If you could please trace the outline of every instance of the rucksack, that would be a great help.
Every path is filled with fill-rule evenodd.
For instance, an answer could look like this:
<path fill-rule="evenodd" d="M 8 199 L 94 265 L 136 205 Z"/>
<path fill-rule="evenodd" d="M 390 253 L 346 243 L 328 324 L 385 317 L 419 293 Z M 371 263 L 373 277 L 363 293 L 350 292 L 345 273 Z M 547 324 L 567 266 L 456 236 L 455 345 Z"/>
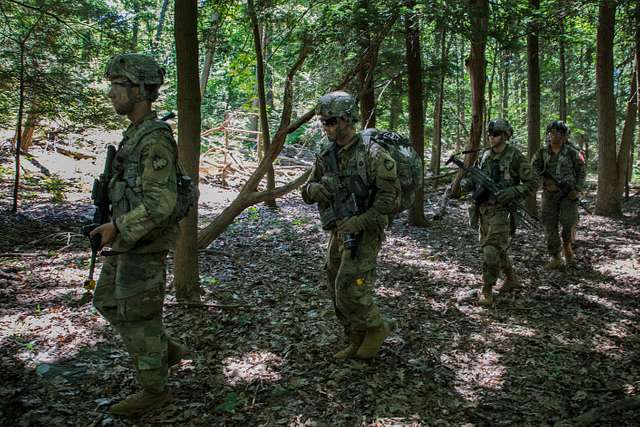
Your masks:
<path fill-rule="evenodd" d="M 176 205 L 173 212 L 169 218 L 168 223 L 177 223 L 188 215 L 191 208 L 197 202 L 199 195 L 199 190 L 189 175 L 187 174 L 178 157 L 178 148 L 171 129 L 170 125 L 161 120 L 146 121 L 139 131 L 131 138 L 135 140 L 131 145 L 134 152 L 132 163 L 138 164 L 142 147 L 139 143 L 145 136 L 157 130 L 161 130 L 167 133 L 174 147 L 176 155 L 176 174 L 177 194 Z"/>
<path fill-rule="evenodd" d="M 363 142 L 367 145 L 372 142 L 376 143 L 388 151 L 396 163 L 396 169 L 401 188 L 399 213 L 404 211 L 411 207 L 415 201 L 415 191 L 423 185 L 423 167 L 422 162 L 417 153 L 413 148 L 407 138 L 395 132 L 383 131 L 379 131 L 374 128 L 369 128 L 362 132 Z"/>

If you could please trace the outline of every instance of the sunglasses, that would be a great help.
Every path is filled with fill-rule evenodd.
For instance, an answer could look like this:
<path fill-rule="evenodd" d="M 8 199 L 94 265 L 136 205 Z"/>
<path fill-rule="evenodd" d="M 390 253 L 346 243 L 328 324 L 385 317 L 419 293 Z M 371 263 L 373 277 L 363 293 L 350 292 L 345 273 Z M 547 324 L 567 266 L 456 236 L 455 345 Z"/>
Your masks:
<path fill-rule="evenodd" d="M 496 137 L 501 135 L 501 132 L 491 131 L 486 133 L 489 135 L 487 136 Z"/>
<path fill-rule="evenodd" d="M 334 126 L 336 125 L 338 120 L 337 117 L 331 117 L 329 118 L 321 118 L 320 121 L 323 126 L 328 127 Z"/>

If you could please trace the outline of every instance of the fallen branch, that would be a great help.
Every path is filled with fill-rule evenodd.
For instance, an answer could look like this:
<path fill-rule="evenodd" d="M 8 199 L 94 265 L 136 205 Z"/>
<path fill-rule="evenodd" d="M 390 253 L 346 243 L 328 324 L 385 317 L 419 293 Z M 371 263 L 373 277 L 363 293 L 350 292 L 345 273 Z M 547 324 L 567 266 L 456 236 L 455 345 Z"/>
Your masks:
<path fill-rule="evenodd" d="M 578 426 L 587 426 L 592 425 L 604 420 L 610 421 L 610 416 L 616 413 L 626 411 L 640 409 L 640 396 L 634 396 L 632 397 L 623 399 L 598 407 L 594 408 L 583 414 L 577 417 L 567 420 L 561 422 L 555 425 L 560 427 L 569 426 L 575 427 Z"/>
<path fill-rule="evenodd" d="M 77 152 L 76 152 L 59 147 L 60 146 L 55 146 L 54 149 L 57 152 L 66 156 L 74 158 L 75 160 L 90 159 L 96 159 L 96 156 L 88 154 Z"/>

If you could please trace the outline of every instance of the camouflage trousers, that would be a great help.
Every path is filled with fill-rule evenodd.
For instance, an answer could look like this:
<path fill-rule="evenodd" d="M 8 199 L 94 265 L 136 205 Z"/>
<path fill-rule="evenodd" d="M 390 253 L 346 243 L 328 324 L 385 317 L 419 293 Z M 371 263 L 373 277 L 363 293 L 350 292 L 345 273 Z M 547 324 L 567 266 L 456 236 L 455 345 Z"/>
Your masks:
<path fill-rule="evenodd" d="M 511 229 L 509 212 L 500 205 L 481 205 L 479 208 L 480 236 L 480 243 L 483 255 L 483 281 L 485 285 L 493 286 L 497 281 L 502 270 L 506 275 L 513 270 L 512 264 L 507 252 L 510 245 L 510 233 Z"/>
<path fill-rule="evenodd" d="M 353 257 L 352 250 L 344 248 L 342 240 L 336 231 L 332 231 L 329 241 L 326 263 L 326 270 L 328 290 L 338 319 L 343 326 L 347 335 L 352 332 L 361 331 L 382 326 L 383 319 L 373 297 L 374 288 L 377 277 L 376 273 L 377 257 L 381 247 L 381 235 L 377 232 L 363 231 L 358 237 L 358 246 Z"/>
<path fill-rule="evenodd" d="M 562 196 L 560 192 L 553 192 L 543 191 L 542 198 L 542 207 L 541 220 L 544 226 L 547 248 L 550 255 L 554 256 L 560 253 L 562 242 L 571 242 L 573 239 L 573 233 L 579 217 L 577 203 Z M 560 240 L 559 231 L 561 225 Z"/>
<path fill-rule="evenodd" d="M 103 265 L 94 295 L 94 305 L 119 334 L 132 358 L 138 381 L 145 390 L 155 393 L 162 392 L 165 388 L 168 376 L 167 355 L 167 346 L 168 338 L 164 330 L 162 316 L 166 274 L 166 252 L 147 254 L 125 254 L 107 257 Z"/>

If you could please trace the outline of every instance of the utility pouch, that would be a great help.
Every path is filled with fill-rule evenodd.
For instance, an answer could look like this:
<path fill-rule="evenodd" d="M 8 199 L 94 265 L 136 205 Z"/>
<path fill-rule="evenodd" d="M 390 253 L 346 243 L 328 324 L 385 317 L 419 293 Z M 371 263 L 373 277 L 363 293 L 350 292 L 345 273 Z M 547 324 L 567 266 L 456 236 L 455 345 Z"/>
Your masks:
<path fill-rule="evenodd" d="M 477 230 L 479 227 L 479 220 L 478 209 L 475 203 L 472 203 L 468 208 L 468 215 L 469 225 L 472 229 Z"/>

